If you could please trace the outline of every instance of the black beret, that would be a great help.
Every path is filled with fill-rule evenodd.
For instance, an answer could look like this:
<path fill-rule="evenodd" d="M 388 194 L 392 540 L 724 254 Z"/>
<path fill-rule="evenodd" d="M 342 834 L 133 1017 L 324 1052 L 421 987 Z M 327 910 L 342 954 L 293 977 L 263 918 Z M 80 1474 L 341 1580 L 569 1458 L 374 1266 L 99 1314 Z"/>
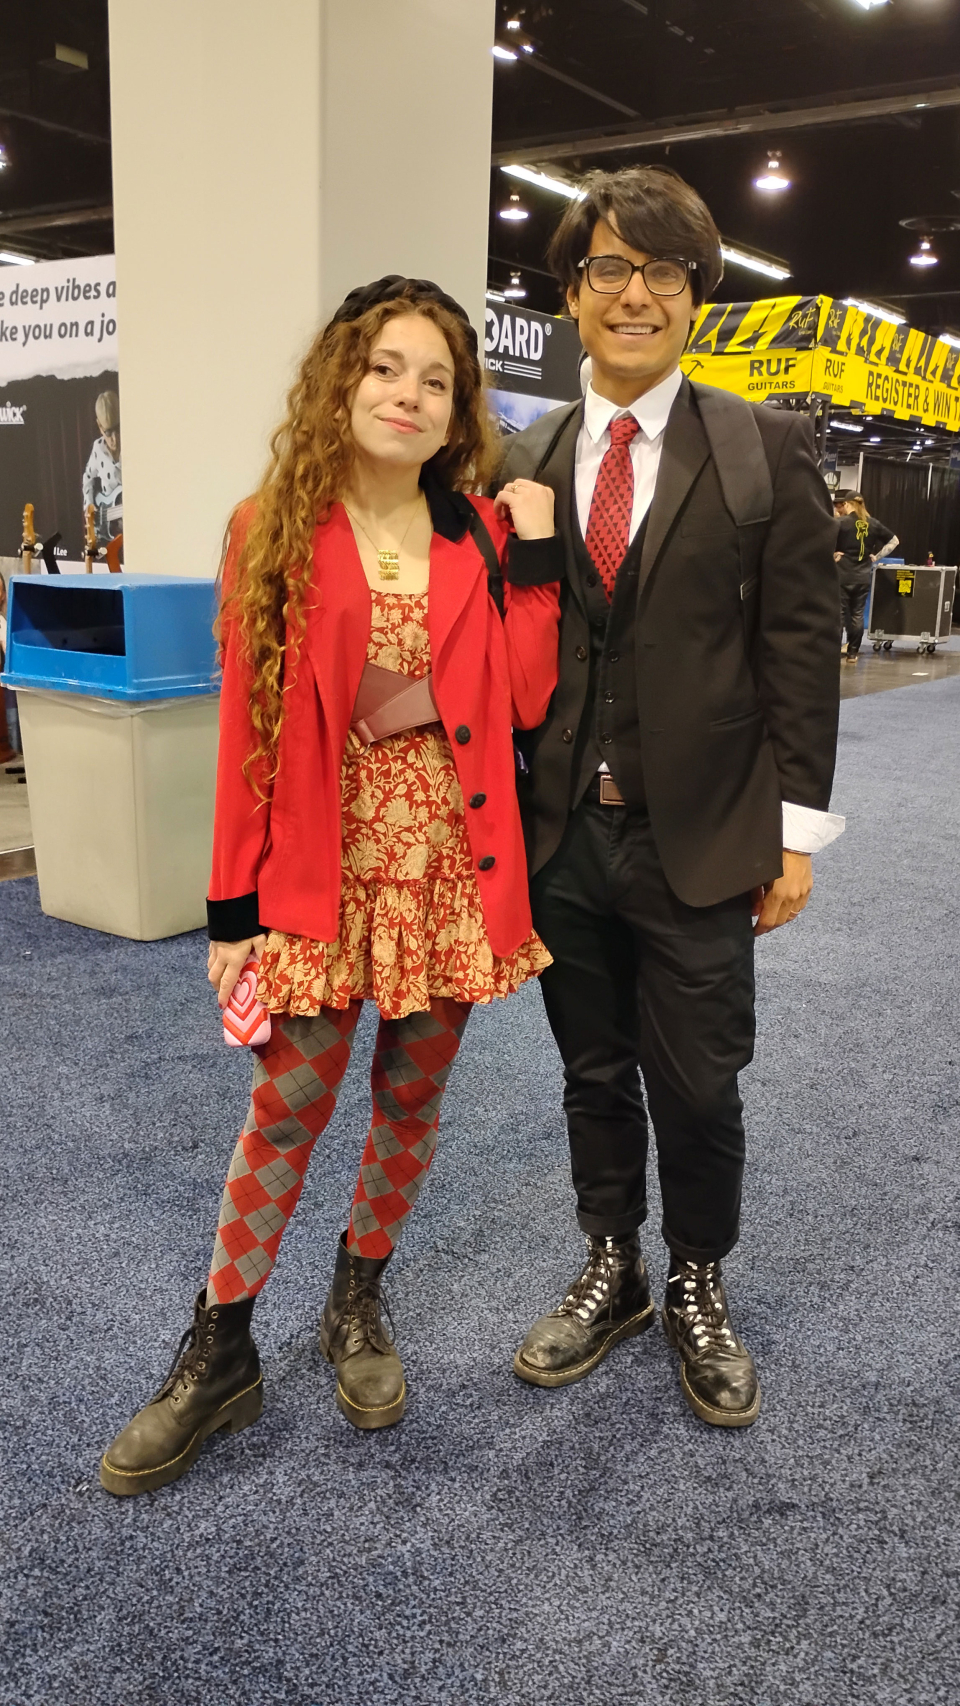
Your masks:
<path fill-rule="evenodd" d="M 388 275 L 382 278 L 352 290 L 333 316 L 330 324 L 352 321 L 358 318 L 368 310 L 383 303 L 400 298 L 413 302 L 432 300 L 462 321 L 473 358 L 478 361 L 478 343 L 476 333 L 463 307 L 430 280 L 407 278 L 401 275 Z"/>

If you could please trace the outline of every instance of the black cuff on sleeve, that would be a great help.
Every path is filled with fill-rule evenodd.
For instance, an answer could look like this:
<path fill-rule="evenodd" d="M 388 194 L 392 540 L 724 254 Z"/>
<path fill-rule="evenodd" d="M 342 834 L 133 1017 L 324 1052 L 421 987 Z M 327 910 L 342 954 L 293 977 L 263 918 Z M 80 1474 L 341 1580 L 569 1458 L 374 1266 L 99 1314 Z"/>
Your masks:
<path fill-rule="evenodd" d="M 508 541 L 504 565 L 506 581 L 515 586 L 537 586 L 559 581 L 564 578 L 565 564 L 563 541 L 557 533 L 551 538 L 524 540 L 511 534 Z"/>
<path fill-rule="evenodd" d="M 212 941 L 235 942 L 254 937 L 261 933 L 258 906 L 258 894 L 256 890 L 240 897 L 216 901 L 208 899 L 206 903 L 209 936 Z"/>

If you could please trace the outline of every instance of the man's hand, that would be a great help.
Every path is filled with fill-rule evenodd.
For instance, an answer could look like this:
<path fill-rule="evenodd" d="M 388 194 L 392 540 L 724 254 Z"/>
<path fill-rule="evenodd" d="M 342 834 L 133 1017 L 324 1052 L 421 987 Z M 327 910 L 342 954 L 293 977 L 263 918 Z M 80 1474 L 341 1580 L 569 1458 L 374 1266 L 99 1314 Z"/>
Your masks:
<path fill-rule="evenodd" d="M 783 849 L 783 875 L 774 882 L 754 890 L 752 896 L 752 910 L 755 918 L 754 935 L 758 936 L 767 933 L 795 919 L 806 906 L 813 888 L 812 861 L 810 855 Z"/>
<path fill-rule="evenodd" d="M 225 1008 L 245 962 L 253 951 L 259 959 L 265 945 L 266 935 L 260 934 L 255 938 L 233 943 L 211 942 L 208 954 L 208 979 L 217 991 L 220 1009 Z"/>

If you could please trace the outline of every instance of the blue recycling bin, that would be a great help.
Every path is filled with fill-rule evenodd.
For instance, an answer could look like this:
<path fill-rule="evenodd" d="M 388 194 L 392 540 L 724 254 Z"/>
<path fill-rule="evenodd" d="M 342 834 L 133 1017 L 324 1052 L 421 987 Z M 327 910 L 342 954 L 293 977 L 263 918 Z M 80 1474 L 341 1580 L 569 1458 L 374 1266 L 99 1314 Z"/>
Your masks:
<path fill-rule="evenodd" d="M 17 692 L 41 905 L 51 916 L 135 939 L 153 939 L 202 926 L 209 878 L 218 729 L 219 681 L 214 633 L 216 590 L 212 579 L 124 574 L 120 576 L 13 576 L 9 586 L 8 639 L 3 684 Z"/>

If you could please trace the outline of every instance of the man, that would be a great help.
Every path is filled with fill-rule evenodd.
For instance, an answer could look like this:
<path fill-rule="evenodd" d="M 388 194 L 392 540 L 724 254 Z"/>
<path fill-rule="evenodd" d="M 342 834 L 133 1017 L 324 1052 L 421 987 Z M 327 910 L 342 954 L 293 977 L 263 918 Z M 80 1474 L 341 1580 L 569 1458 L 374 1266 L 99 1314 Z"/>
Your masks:
<path fill-rule="evenodd" d="M 834 523 L 807 420 L 686 381 L 678 367 L 697 309 L 721 276 L 720 237 L 696 193 L 672 172 L 646 167 L 593 175 L 552 239 L 551 259 L 593 367 L 584 402 L 556 410 L 510 441 L 502 479 L 534 478 L 552 486 L 566 553 L 560 680 L 546 721 L 530 741 L 526 814 L 535 925 L 555 959 L 541 981 L 549 1021 L 565 1065 L 565 1104 L 579 1223 L 587 1238 L 587 1263 L 560 1305 L 536 1322 L 515 1357 L 515 1371 L 530 1383 L 555 1387 L 587 1376 L 619 1340 L 648 1328 L 655 1312 L 636 1230 L 645 1218 L 646 1117 L 638 1067 L 655 1129 L 670 1266 L 663 1317 L 689 1405 L 707 1422 L 732 1427 L 753 1422 L 761 1404 L 756 1370 L 730 1319 L 719 1264 L 738 1239 L 744 1140 L 736 1074 L 751 1060 L 754 1040 L 753 938 L 797 919 L 812 892 L 811 855 L 843 828 L 827 811 L 836 754 L 839 617 Z"/>
<path fill-rule="evenodd" d="M 872 580 L 872 564 L 893 552 L 899 543 L 898 536 L 882 523 L 868 514 L 861 493 L 843 491 L 836 494 L 833 501 L 838 524 L 835 558 L 838 567 L 842 621 L 847 637 L 844 660 L 856 664 L 864 633 L 864 611 Z"/>

